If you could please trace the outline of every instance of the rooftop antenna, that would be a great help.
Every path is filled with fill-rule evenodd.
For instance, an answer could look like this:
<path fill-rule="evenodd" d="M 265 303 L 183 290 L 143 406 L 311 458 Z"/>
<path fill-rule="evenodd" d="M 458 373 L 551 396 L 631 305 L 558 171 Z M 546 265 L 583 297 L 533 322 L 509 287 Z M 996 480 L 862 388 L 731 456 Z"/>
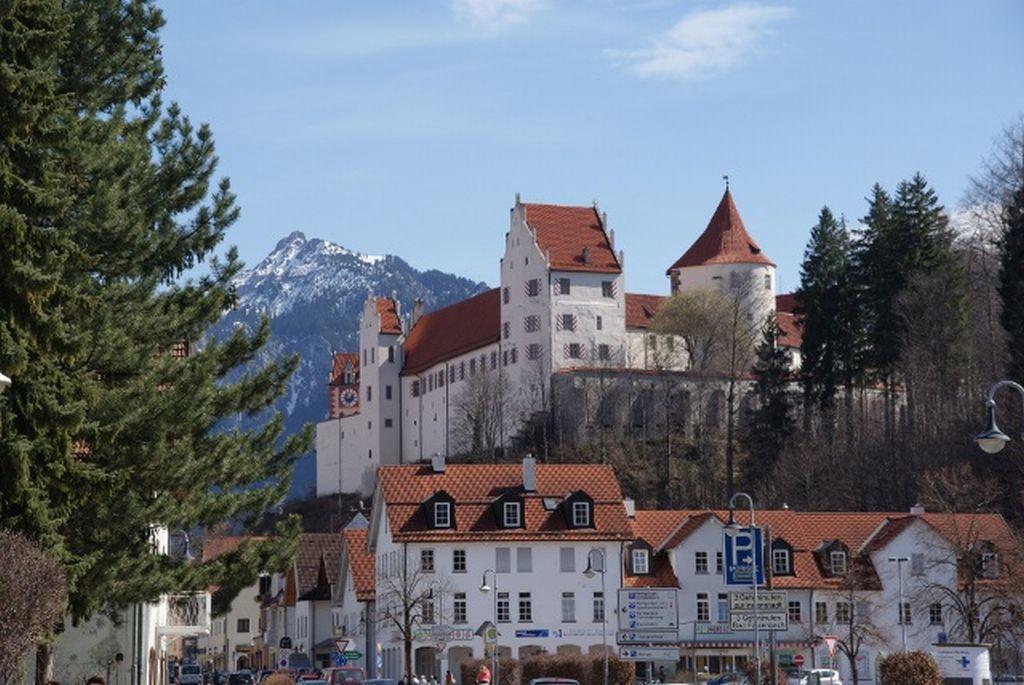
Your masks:
<path fill-rule="evenodd" d="M 727 192 L 729 189 L 729 182 L 730 178 L 728 174 L 726 174 L 722 176 L 722 177 L 725 182 Z"/>

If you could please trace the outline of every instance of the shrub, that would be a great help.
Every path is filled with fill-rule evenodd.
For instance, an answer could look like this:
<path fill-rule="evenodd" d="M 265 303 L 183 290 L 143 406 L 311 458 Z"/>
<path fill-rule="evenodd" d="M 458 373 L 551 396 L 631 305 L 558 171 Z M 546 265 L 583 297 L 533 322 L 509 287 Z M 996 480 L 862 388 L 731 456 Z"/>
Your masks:
<path fill-rule="evenodd" d="M 521 683 L 528 683 L 530 679 L 544 676 L 570 678 L 577 680 L 583 685 L 603 685 L 604 657 L 598 653 L 587 655 L 536 655 L 523 662 L 522 666 Z M 620 660 L 616 655 L 609 655 L 609 685 L 631 685 L 636 677 L 633 663 Z"/>
<path fill-rule="evenodd" d="M 295 681 L 288 675 L 284 673 L 273 673 L 266 678 L 263 685 L 295 685 Z"/>
<path fill-rule="evenodd" d="M 884 658 L 880 663 L 880 685 L 942 685 L 942 679 L 936 662 L 928 653 L 918 652 L 895 653 Z"/>
<path fill-rule="evenodd" d="M 770 659 L 762 659 L 761 666 L 762 685 L 766 685 L 772 682 L 771 677 L 771 663 Z M 754 683 L 756 679 L 756 673 L 755 662 L 752 660 L 746 660 L 744 667 L 744 672 L 751 683 Z M 775 682 L 780 683 L 788 683 L 788 678 L 785 672 L 781 667 L 776 667 L 776 677 Z"/>

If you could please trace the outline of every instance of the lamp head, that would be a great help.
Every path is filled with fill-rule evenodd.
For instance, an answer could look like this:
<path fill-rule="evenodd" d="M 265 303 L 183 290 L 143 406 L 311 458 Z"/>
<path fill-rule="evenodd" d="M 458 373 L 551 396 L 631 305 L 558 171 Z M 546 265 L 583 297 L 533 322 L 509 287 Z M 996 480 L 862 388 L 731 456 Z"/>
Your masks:
<path fill-rule="evenodd" d="M 588 563 L 586 568 L 583 572 L 583 575 L 589 579 L 592 579 L 596 574 L 592 561 L 588 556 Z"/>
<path fill-rule="evenodd" d="M 975 440 L 981 449 L 987 453 L 994 454 L 1002 450 L 1011 438 L 1001 431 L 997 425 L 995 414 L 995 404 L 993 402 L 988 405 L 988 419 L 986 429 L 975 437 Z"/>
<path fill-rule="evenodd" d="M 486 594 L 492 590 L 492 586 L 487 583 L 487 570 L 483 574 L 480 589 L 479 587 L 480 592 Z"/>
<path fill-rule="evenodd" d="M 734 538 L 740 530 L 740 525 L 736 522 L 733 508 L 730 503 L 729 512 L 729 519 L 724 528 L 725 534 L 731 538 Z"/>

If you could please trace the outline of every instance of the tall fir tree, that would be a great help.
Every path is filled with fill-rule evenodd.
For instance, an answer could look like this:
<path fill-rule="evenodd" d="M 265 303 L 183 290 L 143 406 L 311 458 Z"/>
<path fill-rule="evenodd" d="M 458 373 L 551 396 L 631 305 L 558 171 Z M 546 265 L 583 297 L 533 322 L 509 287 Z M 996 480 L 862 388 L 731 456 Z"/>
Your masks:
<path fill-rule="evenodd" d="M 296 525 L 284 520 L 275 535 L 202 565 L 152 553 L 152 525 L 183 531 L 231 520 L 245 528 L 284 497 L 293 460 L 309 443 L 309 432 L 283 439 L 281 418 L 268 411 L 297 364 L 296 358 L 252 366 L 268 335 L 268 325 L 193 347 L 234 301 L 230 281 L 241 267 L 232 248 L 219 260 L 214 254 L 239 212 L 226 179 L 215 183 L 216 160 L 211 132 L 160 101 L 164 82 L 158 38 L 163 16 L 150 0 L 33 0 L 0 10 L 0 129 L 10 144 L 0 150 L 0 366 L 15 382 L 3 400 L 0 436 L 0 527 L 21 531 L 40 541 L 62 561 L 68 578 L 67 610 L 75 620 L 168 592 L 217 584 L 236 592 L 252 582 L 261 570 L 281 566 L 292 551 Z M 236 415 L 266 416 L 264 424 L 250 431 L 232 427 Z M 209 274 L 195 281 L 182 277 L 200 261 L 209 261 Z M 171 351 L 192 347 L 185 358 Z"/>
<path fill-rule="evenodd" d="M 742 438 L 748 457 L 745 479 L 748 487 L 758 492 L 763 492 L 781 454 L 795 427 L 793 400 L 791 385 L 793 378 L 791 353 L 778 345 L 779 329 L 774 316 L 770 316 L 764 324 L 756 350 L 756 360 L 752 370 L 755 380 L 755 394 L 757 404 Z"/>
<path fill-rule="evenodd" d="M 998 291 L 1002 305 L 1000 321 L 1007 334 L 1008 350 L 1007 375 L 1012 379 L 1024 383 L 1024 165 L 1013 195 L 1003 208 L 1002 215 L 1003 230 L 998 243 L 1000 263 Z"/>
<path fill-rule="evenodd" d="M 857 297 L 852 276 L 852 260 L 851 243 L 844 225 L 837 221 L 828 207 L 823 207 L 819 214 L 818 223 L 813 227 L 802 265 L 800 286 L 796 293 L 797 312 L 802 328 L 800 379 L 806 404 L 817 409 L 830 418 L 835 409 L 837 389 L 850 386 L 857 373 L 859 332 L 858 327 Z"/>

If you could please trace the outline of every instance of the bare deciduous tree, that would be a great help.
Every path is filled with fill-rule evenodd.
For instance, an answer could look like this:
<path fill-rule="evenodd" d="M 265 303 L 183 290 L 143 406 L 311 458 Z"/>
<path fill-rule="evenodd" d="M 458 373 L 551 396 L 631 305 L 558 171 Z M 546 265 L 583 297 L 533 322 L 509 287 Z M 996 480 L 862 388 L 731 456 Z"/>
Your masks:
<path fill-rule="evenodd" d="M 452 416 L 451 427 L 451 437 L 455 451 L 480 458 L 497 459 L 497 449 L 502 446 L 505 423 L 515 416 L 514 400 L 507 375 L 500 369 L 486 369 L 482 368 L 451 389 L 454 396 L 451 405 Z"/>
<path fill-rule="evenodd" d="M 451 584 L 444 577 L 423 569 L 419 559 L 407 561 L 378 581 L 377 607 L 378 623 L 390 626 L 402 636 L 405 672 L 409 677 L 413 672 L 413 645 L 420 631 L 431 626 L 445 623 L 445 599 L 450 593 Z"/>

